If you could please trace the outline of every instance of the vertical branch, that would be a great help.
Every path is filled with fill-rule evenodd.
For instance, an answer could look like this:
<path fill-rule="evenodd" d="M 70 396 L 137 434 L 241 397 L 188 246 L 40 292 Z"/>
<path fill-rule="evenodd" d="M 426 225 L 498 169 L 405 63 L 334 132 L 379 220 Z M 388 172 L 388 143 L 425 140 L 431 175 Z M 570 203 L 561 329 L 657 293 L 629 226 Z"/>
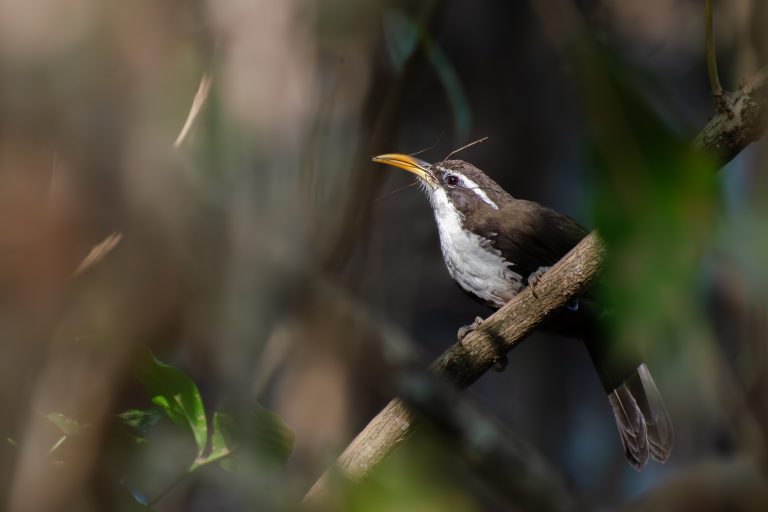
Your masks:
<path fill-rule="evenodd" d="M 715 50 L 712 5 L 712 0 L 704 0 L 705 32 L 705 49 L 709 81 L 712 93 L 715 99 L 716 106 L 720 111 L 724 106 L 724 92 L 721 85 L 717 68 L 717 62 Z"/>

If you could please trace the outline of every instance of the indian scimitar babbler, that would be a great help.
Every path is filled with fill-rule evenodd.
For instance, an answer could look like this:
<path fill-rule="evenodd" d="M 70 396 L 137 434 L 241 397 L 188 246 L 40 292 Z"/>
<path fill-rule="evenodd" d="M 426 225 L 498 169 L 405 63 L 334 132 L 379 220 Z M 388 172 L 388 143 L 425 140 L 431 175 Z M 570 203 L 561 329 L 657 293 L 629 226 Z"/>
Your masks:
<path fill-rule="evenodd" d="M 584 238 L 586 231 L 571 218 L 533 202 L 512 197 L 484 173 L 471 164 L 460 160 L 444 160 L 434 165 L 404 154 L 385 154 L 372 158 L 376 162 L 392 165 L 410 172 L 417 176 L 430 201 L 438 228 L 443 257 L 449 273 L 458 285 L 471 296 L 497 310 L 528 285 L 534 285 L 546 270 L 560 259 Z M 673 428 L 668 414 L 647 366 L 638 359 L 629 357 L 624 350 L 611 350 L 601 328 L 599 306 L 588 296 L 583 296 L 551 315 L 543 325 L 544 329 L 580 338 L 584 340 L 608 397 L 627 458 L 635 469 L 641 469 L 650 458 L 662 462 L 668 460 L 673 444 Z M 471 327 L 459 329 L 460 340 Z"/>

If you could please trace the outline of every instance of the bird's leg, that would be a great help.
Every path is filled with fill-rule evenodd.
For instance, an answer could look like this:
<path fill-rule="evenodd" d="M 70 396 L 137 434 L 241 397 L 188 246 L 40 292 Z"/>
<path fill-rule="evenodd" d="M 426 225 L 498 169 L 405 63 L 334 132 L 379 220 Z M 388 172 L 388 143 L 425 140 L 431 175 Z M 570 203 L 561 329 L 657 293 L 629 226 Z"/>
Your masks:
<path fill-rule="evenodd" d="M 459 328 L 457 332 L 457 339 L 460 343 L 463 342 L 464 338 L 479 327 L 484 321 L 481 317 L 477 316 L 471 324 L 465 325 Z"/>
<path fill-rule="evenodd" d="M 536 291 L 536 286 L 542 277 L 551 267 L 549 266 L 542 266 L 528 276 L 528 284 L 532 291 L 533 296 L 537 298 Z"/>

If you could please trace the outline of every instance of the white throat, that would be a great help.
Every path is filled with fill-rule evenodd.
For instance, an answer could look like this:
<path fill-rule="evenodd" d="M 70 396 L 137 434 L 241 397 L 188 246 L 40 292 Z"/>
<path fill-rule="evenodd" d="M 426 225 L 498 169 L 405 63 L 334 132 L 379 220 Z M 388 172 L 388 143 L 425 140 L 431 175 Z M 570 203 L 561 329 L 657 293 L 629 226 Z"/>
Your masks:
<path fill-rule="evenodd" d="M 522 276 L 511 269 L 515 262 L 507 262 L 498 250 L 492 248 L 491 241 L 463 229 L 460 214 L 452 205 L 445 191 L 438 187 L 428 187 L 428 194 L 433 207 L 438 227 L 441 247 L 445 263 L 452 278 L 465 290 L 479 297 L 490 304 L 500 307 L 518 293 L 522 287 Z"/>

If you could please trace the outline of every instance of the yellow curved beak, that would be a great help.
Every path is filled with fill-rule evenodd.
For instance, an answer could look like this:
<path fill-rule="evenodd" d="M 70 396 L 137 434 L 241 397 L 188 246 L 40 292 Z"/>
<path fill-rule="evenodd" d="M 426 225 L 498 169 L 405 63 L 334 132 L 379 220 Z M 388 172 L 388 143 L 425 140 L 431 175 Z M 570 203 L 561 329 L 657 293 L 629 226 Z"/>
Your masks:
<path fill-rule="evenodd" d="M 412 173 L 429 182 L 433 182 L 434 180 L 429 163 L 411 156 L 403 154 L 384 154 L 373 157 L 372 161 L 397 167 Z"/>

